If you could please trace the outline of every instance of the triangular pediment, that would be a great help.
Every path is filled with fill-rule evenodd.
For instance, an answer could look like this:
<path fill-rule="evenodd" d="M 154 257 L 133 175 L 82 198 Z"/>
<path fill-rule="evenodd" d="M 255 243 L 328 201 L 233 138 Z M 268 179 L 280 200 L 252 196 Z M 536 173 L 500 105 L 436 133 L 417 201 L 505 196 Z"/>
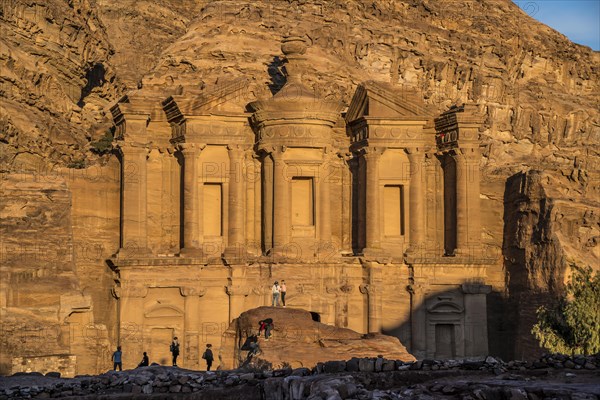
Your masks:
<path fill-rule="evenodd" d="M 346 115 L 346 122 L 349 123 L 363 117 L 387 118 L 392 119 L 405 119 L 426 120 L 432 117 L 432 113 L 415 91 L 409 89 L 396 87 L 390 84 L 382 82 L 368 81 L 359 85 L 354 95 Z"/>

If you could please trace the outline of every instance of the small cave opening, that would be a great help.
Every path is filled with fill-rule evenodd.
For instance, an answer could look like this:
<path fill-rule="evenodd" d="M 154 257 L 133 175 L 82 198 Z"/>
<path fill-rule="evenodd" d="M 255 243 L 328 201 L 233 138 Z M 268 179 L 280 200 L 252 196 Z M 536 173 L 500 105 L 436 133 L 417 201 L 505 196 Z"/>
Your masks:
<path fill-rule="evenodd" d="M 311 311 L 310 313 L 313 321 L 320 322 L 321 322 L 321 317 L 319 313 Z"/>
<path fill-rule="evenodd" d="M 102 63 L 96 63 L 92 68 L 87 71 L 86 76 L 87 83 L 81 90 L 80 98 L 77 103 L 78 107 L 83 107 L 85 104 L 85 98 L 91 93 L 94 88 L 102 86 L 105 82 L 105 75 L 106 71 Z"/>

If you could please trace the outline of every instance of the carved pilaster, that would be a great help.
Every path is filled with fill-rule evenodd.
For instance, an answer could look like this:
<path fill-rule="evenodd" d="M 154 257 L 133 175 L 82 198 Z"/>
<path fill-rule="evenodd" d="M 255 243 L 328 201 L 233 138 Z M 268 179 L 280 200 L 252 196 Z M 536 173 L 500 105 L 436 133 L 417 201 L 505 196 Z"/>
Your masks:
<path fill-rule="evenodd" d="M 273 159 L 273 253 L 274 256 L 285 256 L 285 247 L 289 244 L 291 227 L 290 220 L 290 216 L 289 181 L 286 175 L 285 164 L 283 157 L 286 147 L 281 145 L 276 151 L 270 152 Z"/>
<path fill-rule="evenodd" d="M 229 219 L 228 217 L 229 224 L 227 231 L 228 242 L 224 254 L 225 257 L 229 263 L 244 261 L 247 257 L 245 250 L 245 223 L 244 218 L 245 214 L 244 210 L 245 203 L 244 186 L 243 161 L 246 148 L 240 145 L 230 145 L 227 147 L 229 156 Z"/>
<path fill-rule="evenodd" d="M 425 229 L 425 186 L 424 177 L 425 179 L 424 169 L 425 153 L 422 148 L 411 148 L 407 150 L 410 166 L 409 211 L 410 209 L 409 220 L 409 247 L 407 253 L 413 257 L 419 257 L 424 250 L 426 240 Z"/>
<path fill-rule="evenodd" d="M 418 358 L 422 358 L 425 356 L 427 349 L 427 337 L 426 332 L 427 328 L 426 323 L 425 296 L 425 286 L 421 284 L 411 284 L 406 287 L 411 296 L 411 345 L 410 352 Z"/>
<path fill-rule="evenodd" d="M 183 236 L 184 247 L 181 251 L 182 255 L 194 257 L 201 256 L 202 238 L 202 228 L 200 207 L 202 203 L 201 197 L 202 193 L 198 176 L 198 158 L 205 145 L 183 143 L 178 146 L 183 155 L 184 161 L 184 177 L 183 200 L 184 205 L 183 216 L 184 231 Z"/>
<path fill-rule="evenodd" d="M 148 147 L 143 144 L 120 142 L 117 148 L 121 156 L 122 179 L 121 192 L 122 200 L 121 219 L 122 229 L 121 244 L 118 256 L 126 258 L 144 257 L 148 256 L 150 252 L 147 245 L 147 167 Z"/>
<path fill-rule="evenodd" d="M 366 164 L 366 248 L 364 251 L 366 257 L 369 254 L 377 254 L 381 252 L 381 224 L 380 201 L 379 174 L 379 164 L 380 158 L 386 148 L 368 147 L 364 149 L 364 157 Z"/>

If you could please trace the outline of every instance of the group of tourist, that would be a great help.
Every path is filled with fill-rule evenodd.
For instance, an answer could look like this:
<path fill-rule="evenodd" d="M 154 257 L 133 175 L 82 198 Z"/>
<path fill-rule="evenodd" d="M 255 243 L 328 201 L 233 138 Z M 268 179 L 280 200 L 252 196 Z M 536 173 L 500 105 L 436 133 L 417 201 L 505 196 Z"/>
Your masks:
<path fill-rule="evenodd" d="M 285 299 L 287 290 L 285 280 L 281 280 L 281 283 L 275 281 L 272 287 L 272 306 L 278 307 L 280 300 L 283 307 L 286 307 Z M 257 336 L 259 337 L 264 330 L 265 333 L 265 340 L 269 340 L 272 330 L 274 326 L 272 318 L 267 318 L 267 319 L 259 321 L 259 331 Z M 170 347 L 170 351 L 172 355 L 172 365 L 176 367 L 177 365 L 177 359 L 180 353 L 178 338 L 174 337 Z M 112 359 L 114 366 L 114 370 L 122 371 L 122 353 L 121 346 L 118 346 L 116 351 L 112 354 Z M 212 344 L 207 344 L 202 357 L 206 362 L 207 366 L 207 371 L 210 371 L 214 358 L 211 348 Z M 143 356 L 141 361 L 138 365 L 138 367 L 149 366 L 149 359 L 147 352 L 143 352 Z M 258 350 L 257 345 L 251 349 L 253 354 Z"/>
<path fill-rule="evenodd" d="M 272 287 L 272 306 L 277 307 L 275 306 L 279 306 L 279 299 L 281 299 L 281 304 L 282 302 L 283 307 L 286 307 L 285 300 L 287 288 L 286 287 L 285 280 L 282 280 L 280 285 L 278 281 L 275 281 L 273 286 Z"/>
<path fill-rule="evenodd" d="M 170 346 L 170 351 L 172 355 L 172 365 L 177 368 L 177 359 L 180 353 L 180 345 L 177 337 L 174 337 L 172 342 Z M 116 351 L 112 354 L 113 368 L 116 372 L 117 369 L 122 372 L 122 351 L 121 346 L 118 346 Z M 207 344 L 206 349 L 201 357 L 206 361 L 207 367 L 207 371 L 210 371 L 214 358 L 211 348 L 212 348 L 212 344 Z M 141 361 L 137 367 L 142 367 L 149 366 L 149 358 L 147 352 L 143 352 L 143 356 Z"/>

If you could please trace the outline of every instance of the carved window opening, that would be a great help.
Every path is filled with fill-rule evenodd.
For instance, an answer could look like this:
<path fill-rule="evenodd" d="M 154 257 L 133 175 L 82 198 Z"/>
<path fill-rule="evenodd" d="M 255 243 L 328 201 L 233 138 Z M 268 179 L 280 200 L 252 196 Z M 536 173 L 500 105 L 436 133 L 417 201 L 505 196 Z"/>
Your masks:
<path fill-rule="evenodd" d="M 384 232 L 385 236 L 389 236 L 396 237 L 405 235 L 405 219 L 404 204 L 405 200 L 404 191 L 404 185 L 384 185 Z"/>
<path fill-rule="evenodd" d="M 223 230 L 223 192 L 221 183 L 204 183 L 203 202 L 203 222 L 204 220 L 203 231 L 205 236 L 222 236 Z"/>
<path fill-rule="evenodd" d="M 311 177 L 292 177 L 292 194 L 291 198 L 292 206 L 292 226 L 314 226 L 315 217 L 314 196 L 314 179 Z"/>

